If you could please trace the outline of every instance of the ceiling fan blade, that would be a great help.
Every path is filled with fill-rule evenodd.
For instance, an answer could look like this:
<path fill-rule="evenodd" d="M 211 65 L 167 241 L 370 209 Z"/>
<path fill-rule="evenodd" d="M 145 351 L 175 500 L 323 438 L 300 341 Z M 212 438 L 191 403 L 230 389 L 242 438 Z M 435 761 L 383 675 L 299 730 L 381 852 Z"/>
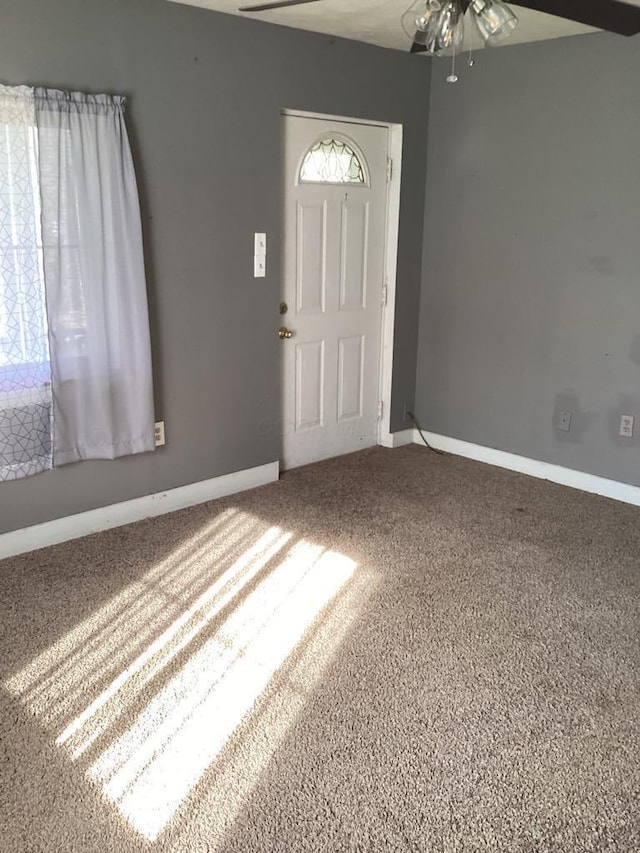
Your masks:
<path fill-rule="evenodd" d="M 273 0 L 273 2 L 266 2 L 255 5 L 238 7 L 240 12 L 252 12 L 267 11 L 284 7 L 300 5 L 313 2 L 317 2 L 320 0 Z"/>
<path fill-rule="evenodd" d="M 620 0 L 517 0 L 516 5 L 575 21 L 593 27 L 626 36 L 634 35 L 640 32 L 640 7 L 634 6 Z"/>

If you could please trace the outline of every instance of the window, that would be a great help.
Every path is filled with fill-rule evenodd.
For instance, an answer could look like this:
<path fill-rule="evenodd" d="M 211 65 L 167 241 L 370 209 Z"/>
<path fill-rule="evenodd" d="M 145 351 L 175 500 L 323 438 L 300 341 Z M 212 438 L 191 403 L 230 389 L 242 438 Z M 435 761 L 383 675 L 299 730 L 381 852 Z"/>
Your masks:
<path fill-rule="evenodd" d="M 19 104 L 14 104 L 11 116 L 4 115 L 0 130 L 0 402 L 5 405 L 21 395 L 27 398 L 35 395 L 29 393 L 45 387 L 50 380 L 49 369 L 48 336 L 45 301 L 39 194 L 36 167 L 37 137 L 32 115 Z"/>
<path fill-rule="evenodd" d="M 33 102 L 10 90 L 0 101 L 0 479 L 12 479 L 37 473 L 50 467 L 52 454 L 51 435 L 52 406 L 47 318 L 44 286 L 43 259 L 37 167 L 37 135 Z"/>
<path fill-rule="evenodd" d="M 321 139 L 312 146 L 304 157 L 299 176 L 300 182 L 321 183 L 365 184 L 365 171 L 361 159 L 346 141 L 338 138 L 333 137 Z"/>
<path fill-rule="evenodd" d="M 0 481 L 16 479 L 62 464 L 88 459 L 107 459 L 154 449 L 154 423 L 149 332 L 138 195 L 124 120 L 124 99 L 118 96 L 71 93 L 23 86 L 13 87 L 0 84 Z"/>

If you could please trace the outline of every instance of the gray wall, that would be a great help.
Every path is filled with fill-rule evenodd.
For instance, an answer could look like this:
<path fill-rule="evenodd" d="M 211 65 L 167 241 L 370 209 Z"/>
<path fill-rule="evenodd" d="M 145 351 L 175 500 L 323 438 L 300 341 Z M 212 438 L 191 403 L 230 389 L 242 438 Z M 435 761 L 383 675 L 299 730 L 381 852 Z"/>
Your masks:
<path fill-rule="evenodd" d="M 154 0 L 3 0 L 0 33 L 0 80 L 10 83 L 35 83 L 70 89 L 124 93 L 128 98 L 128 123 L 134 146 L 142 199 L 154 352 L 158 417 L 166 420 L 167 446 L 158 452 L 111 462 L 83 463 L 0 486 L 0 532 L 277 460 L 279 440 L 272 427 L 279 415 L 279 353 L 277 336 L 280 271 L 280 109 L 290 108 L 403 123 L 404 127 L 404 174 L 400 231 L 393 427 L 402 426 L 402 402 L 413 399 L 421 260 L 430 64 L 422 58 Z M 253 231 L 267 231 L 269 242 L 268 279 L 252 279 Z"/>
<path fill-rule="evenodd" d="M 465 68 L 456 87 L 445 83 L 446 69 L 434 63 L 431 95 L 424 253 L 416 407 L 424 427 L 442 434 L 631 483 L 640 484 L 640 111 L 637 86 L 640 79 L 640 40 L 597 34 L 526 46 L 507 47 L 481 53 L 472 72 Z M 636 415 L 636 437 L 630 440 L 618 437 L 619 415 Z M 561 410 L 572 411 L 571 431 L 562 433 L 556 425 Z"/>

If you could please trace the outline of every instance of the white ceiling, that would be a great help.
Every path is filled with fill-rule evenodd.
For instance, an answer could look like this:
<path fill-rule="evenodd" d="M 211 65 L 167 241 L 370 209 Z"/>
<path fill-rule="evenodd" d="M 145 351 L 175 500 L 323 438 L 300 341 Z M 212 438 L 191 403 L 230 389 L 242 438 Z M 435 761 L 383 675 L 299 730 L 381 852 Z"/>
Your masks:
<path fill-rule="evenodd" d="M 273 23 L 351 39 L 389 48 L 408 50 L 411 44 L 400 26 L 400 19 L 412 0 L 321 0 L 303 5 L 256 13 L 240 13 L 237 7 L 260 2 L 262 0 L 170 0 L 177 2 Z M 510 4 L 519 18 L 519 26 L 505 44 L 522 43 L 593 32 L 593 28 Z M 640 0 L 628 0 L 635 5 L 640 5 Z M 477 47 L 481 46 L 479 37 Z"/>

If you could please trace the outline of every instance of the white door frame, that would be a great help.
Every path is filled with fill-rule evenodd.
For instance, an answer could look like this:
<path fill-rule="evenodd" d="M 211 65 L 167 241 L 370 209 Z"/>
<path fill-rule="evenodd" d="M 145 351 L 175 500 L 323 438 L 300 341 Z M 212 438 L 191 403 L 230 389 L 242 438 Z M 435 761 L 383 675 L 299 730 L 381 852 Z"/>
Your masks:
<path fill-rule="evenodd" d="M 394 447 L 394 440 L 390 429 L 391 421 L 391 402 L 393 367 L 394 337 L 398 249 L 403 128 L 401 124 L 289 109 L 282 109 L 281 115 L 294 116 L 355 124 L 370 125 L 387 128 L 389 135 L 389 155 L 391 166 L 391 175 L 387 185 L 385 220 L 384 281 L 380 283 L 380 297 L 383 303 L 381 325 L 380 350 L 379 399 L 382 405 L 382 414 L 378 421 L 378 444 L 388 447 Z"/>

